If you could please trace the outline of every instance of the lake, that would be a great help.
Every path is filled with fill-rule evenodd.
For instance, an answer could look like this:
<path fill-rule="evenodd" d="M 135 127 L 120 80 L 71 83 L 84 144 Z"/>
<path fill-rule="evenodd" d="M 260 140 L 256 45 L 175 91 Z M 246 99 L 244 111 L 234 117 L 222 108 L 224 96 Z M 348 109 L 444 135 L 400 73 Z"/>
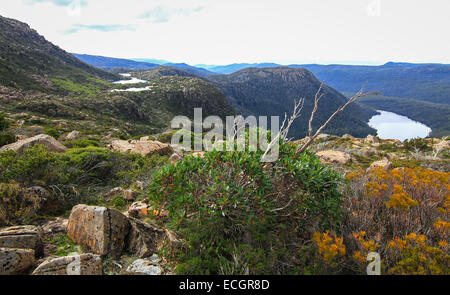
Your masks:
<path fill-rule="evenodd" d="M 130 78 L 132 78 L 127 80 L 123 80 L 112 82 L 116 84 L 121 84 L 125 85 L 132 84 L 144 83 L 148 82 L 148 81 L 135 78 L 136 77 L 131 77 L 131 74 L 129 73 L 121 73 L 120 75 L 124 77 Z M 151 89 L 151 86 L 147 86 L 147 87 L 136 88 L 118 89 L 114 89 L 110 91 L 112 92 L 135 92 L 146 91 Z"/>
<path fill-rule="evenodd" d="M 426 138 L 432 131 L 432 129 L 425 125 L 421 123 L 412 120 L 407 117 L 403 116 L 390 112 L 378 110 L 379 114 L 372 117 L 368 123 L 371 127 L 376 129 L 378 132 L 378 136 L 382 139 L 395 139 L 403 141 L 407 139 L 420 138 Z"/>

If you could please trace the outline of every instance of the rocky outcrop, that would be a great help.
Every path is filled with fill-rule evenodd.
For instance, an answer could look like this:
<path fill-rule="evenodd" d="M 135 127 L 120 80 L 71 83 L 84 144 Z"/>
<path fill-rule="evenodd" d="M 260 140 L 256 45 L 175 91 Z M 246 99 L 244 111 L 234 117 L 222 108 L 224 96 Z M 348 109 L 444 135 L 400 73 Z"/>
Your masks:
<path fill-rule="evenodd" d="M 166 232 L 162 229 L 157 227 L 143 222 L 133 218 L 129 219 L 131 225 L 129 234 L 126 241 L 127 247 L 127 252 L 131 253 L 136 256 L 140 258 L 148 257 L 151 255 L 161 247 L 162 243 L 166 236 Z"/>
<path fill-rule="evenodd" d="M 6 228 L 0 231 L 0 247 L 5 248 L 30 249 L 34 250 L 35 256 L 39 257 L 43 255 L 43 245 L 40 234 L 37 227 L 33 226 L 17 226 L 13 227 Z"/>
<path fill-rule="evenodd" d="M 316 154 L 322 162 L 327 164 L 334 163 L 344 165 L 349 163 L 352 159 L 351 155 L 347 153 L 339 151 L 331 150 L 327 150 L 325 151 L 321 151 Z"/>
<path fill-rule="evenodd" d="M 160 155 L 172 155 L 173 151 L 172 147 L 168 144 L 163 143 L 155 141 L 145 140 L 141 140 L 137 141 L 135 140 L 131 141 L 121 140 L 113 140 L 110 147 L 114 150 L 122 152 L 129 152 L 143 155 L 144 156 L 157 154 Z"/>
<path fill-rule="evenodd" d="M 12 150 L 19 154 L 21 154 L 27 149 L 35 145 L 39 144 L 45 146 L 49 151 L 61 153 L 66 151 L 68 149 L 51 136 L 42 134 L 36 136 L 22 140 L 20 140 L 14 143 L 4 146 L 0 148 L 0 152 L 8 150 Z"/>
<path fill-rule="evenodd" d="M 35 254 L 34 250 L 28 249 L 0 248 L 0 275 L 11 275 L 24 274 L 30 269 L 36 265 Z"/>
<path fill-rule="evenodd" d="M 131 274 L 152 275 L 161 275 L 163 271 L 159 265 L 158 267 L 158 263 L 162 260 L 155 255 L 148 259 L 140 259 L 136 260 L 128 267 L 126 271 Z"/>
<path fill-rule="evenodd" d="M 89 254 L 83 254 L 81 255 L 77 255 L 50 259 L 46 261 L 41 264 L 34 270 L 33 275 L 103 275 L 103 267 L 101 258 L 97 255 Z"/>
<path fill-rule="evenodd" d="M 83 205 L 78 205 L 73 208 L 68 222 L 67 233 L 69 238 L 76 243 L 87 248 L 100 256 L 109 255 L 116 257 L 120 256 L 125 247 L 125 240 L 129 232 L 130 224 L 126 216 L 117 210 L 101 207 L 95 207 Z"/>

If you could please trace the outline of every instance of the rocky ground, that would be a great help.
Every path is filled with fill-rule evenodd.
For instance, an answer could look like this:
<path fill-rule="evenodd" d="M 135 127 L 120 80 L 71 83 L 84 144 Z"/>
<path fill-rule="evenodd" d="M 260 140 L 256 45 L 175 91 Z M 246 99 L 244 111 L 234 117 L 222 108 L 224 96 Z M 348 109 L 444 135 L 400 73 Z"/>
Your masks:
<path fill-rule="evenodd" d="M 127 209 L 122 211 L 112 208 L 100 206 L 77 205 L 73 207 L 68 217 L 48 218 L 30 225 L 7 227 L 0 229 L 0 274 L 63 275 L 67 274 L 100 275 L 136 274 L 147 275 L 162 275 L 171 274 L 175 271 L 158 253 L 166 242 L 176 247 L 180 242 L 175 233 L 171 232 L 163 226 L 167 212 L 157 212 L 146 202 L 146 184 L 138 182 L 130 189 L 117 187 L 102 195 L 106 199 L 118 197 L 126 201 Z M 446 172 L 450 171 L 450 161 L 449 157 L 450 143 L 448 139 L 426 139 L 408 142 L 402 142 L 395 140 L 382 140 L 373 136 L 365 138 L 355 138 L 349 135 L 339 137 L 322 134 L 310 148 L 324 163 L 332 166 L 344 174 L 351 172 L 371 169 L 377 166 L 387 169 L 401 167 L 416 167 L 420 166 Z M 150 140 L 148 136 L 137 140 L 131 141 L 107 138 L 109 149 L 140 154 L 146 156 L 154 154 L 171 156 L 170 161 L 174 164 L 183 158 L 183 153 L 178 153 L 168 144 Z M 51 136 L 41 134 L 30 138 L 23 136 L 19 141 L 1 148 L 0 151 L 13 150 L 19 153 L 36 144 L 44 145 L 52 152 L 64 152 L 67 148 Z M 32 190 L 46 202 L 50 200 L 49 193 L 43 188 L 33 186 Z M 65 135 L 66 140 L 77 140 L 80 135 L 77 130 Z M 303 139 L 293 143 L 300 145 L 307 139 Z M 202 152 L 196 152 L 195 156 L 202 156 Z"/>

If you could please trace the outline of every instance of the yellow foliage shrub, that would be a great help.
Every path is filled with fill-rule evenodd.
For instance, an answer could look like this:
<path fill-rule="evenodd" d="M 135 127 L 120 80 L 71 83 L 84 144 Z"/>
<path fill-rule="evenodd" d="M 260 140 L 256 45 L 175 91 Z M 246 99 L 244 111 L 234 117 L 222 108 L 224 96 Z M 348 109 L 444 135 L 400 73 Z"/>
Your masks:
<path fill-rule="evenodd" d="M 447 250 L 448 244 L 444 241 L 437 246 L 432 246 L 427 243 L 427 237 L 424 235 L 418 235 L 412 232 L 403 239 L 397 237 L 396 239 L 389 242 L 387 246 L 389 254 L 396 263 L 388 270 L 388 274 L 403 275 L 448 275 L 450 272 L 450 256 Z"/>
<path fill-rule="evenodd" d="M 410 208 L 410 207 L 414 207 L 418 206 L 418 202 L 412 199 L 409 194 L 405 192 L 403 188 L 399 185 L 394 185 L 394 194 L 391 195 L 390 199 L 386 204 L 388 208 L 393 208 L 406 210 Z"/>
<path fill-rule="evenodd" d="M 338 238 L 335 234 L 331 234 L 327 232 L 325 233 L 320 233 L 316 232 L 313 236 L 313 241 L 316 245 L 319 253 L 324 260 L 329 263 L 333 262 L 336 257 L 343 256 L 345 255 L 346 251 L 345 245 L 343 243 L 343 238 Z"/>

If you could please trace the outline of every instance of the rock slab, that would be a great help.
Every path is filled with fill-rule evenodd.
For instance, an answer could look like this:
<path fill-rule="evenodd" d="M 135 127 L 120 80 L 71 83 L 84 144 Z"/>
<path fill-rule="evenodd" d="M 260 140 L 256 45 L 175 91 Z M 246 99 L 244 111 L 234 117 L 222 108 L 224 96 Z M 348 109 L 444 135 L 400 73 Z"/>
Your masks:
<path fill-rule="evenodd" d="M 101 256 L 110 255 L 113 257 L 119 257 L 124 249 L 125 245 L 125 240 L 129 232 L 130 224 L 126 216 L 116 210 L 103 207 L 98 207 L 83 205 L 78 205 L 73 208 L 68 221 L 67 232 L 69 238 L 76 243 L 88 249 Z"/>
<path fill-rule="evenodd" d="M 41 134 L 36 136 L 18 141 L 14 143 L 4 146 L 0 148 L 0 152 L 11 150 L 15 151 L 16 153 L 21 154 L 27 149 L 35 145 L 39 144 L 45 146 L 50 152 L 54 152 L 63 153 L 68 149 L 54 138 L 48 135 Z"/>
<path fill-rule="evenodd" d="M 6 228 L 0 231 L 0 247 L 6 248 L 27 249 L 33 249 L 37 257 L 41 257 L 43 254 L 43 243 L 39 232 L 37 227 L 33 226 L 16 226 L 12 227 Z"/>
<path fill-rule="evenodd" d="M 91 254 L 83 254 L 81 255 L 77 255 L 50 259 L 46 261 L 41 264 L 34 270 L 33 275 L 83 275 L 87 276 L 94 275 L 103 275 L 103 265 L 100 256 Z"/>
<path fill-rule="evenodd" d="M 4 248 L 0 248 L 0 275 L 10 275 L 25 274 L 28 270 L 36 265 L 35 256 L 34 250 L 28 249 L 20 249 Z"/>

